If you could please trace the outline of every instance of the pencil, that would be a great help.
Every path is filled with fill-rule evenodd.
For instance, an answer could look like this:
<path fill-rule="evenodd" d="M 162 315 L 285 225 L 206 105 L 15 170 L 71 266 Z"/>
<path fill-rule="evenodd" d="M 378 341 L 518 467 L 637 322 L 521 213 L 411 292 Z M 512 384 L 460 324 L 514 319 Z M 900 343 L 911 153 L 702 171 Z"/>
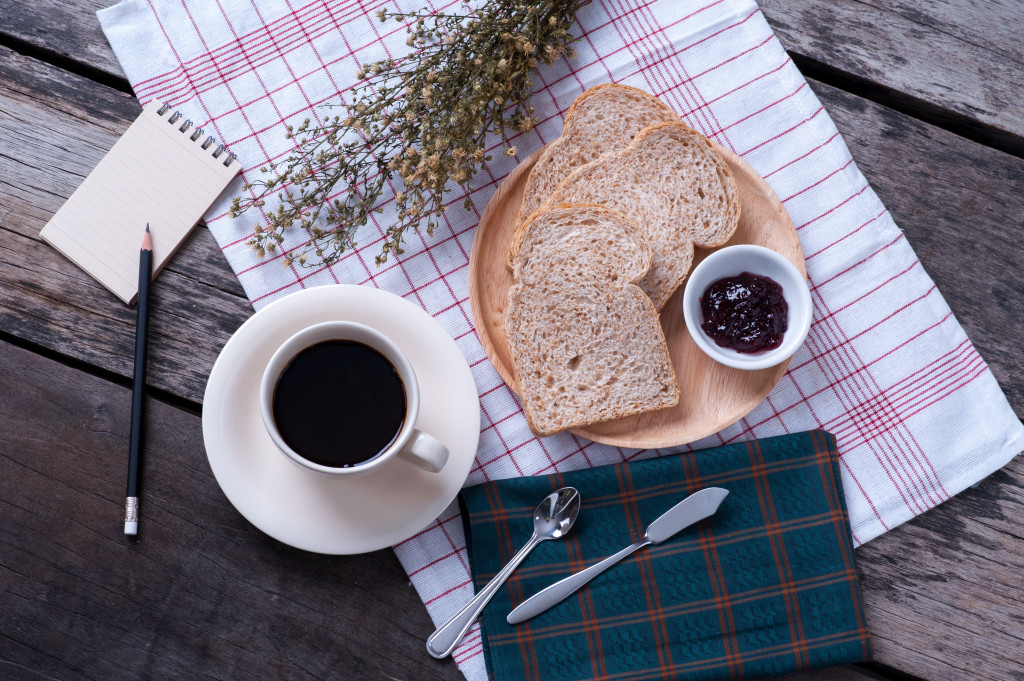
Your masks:
<path fill-rule="evenodd" d="M 137 320 L 133 378 L 129 462 L 127 483 L 124 530 L 125 535 L 138 535 L 139 504 L 139 473 L 141 453 L 143 445 L 143 414 L 148 326 L 148 308 L 150 284 L 152 268 L 152 241 L 148 222 L 147 223 L 140 250 L 139 281 L 137 299 Z"/>

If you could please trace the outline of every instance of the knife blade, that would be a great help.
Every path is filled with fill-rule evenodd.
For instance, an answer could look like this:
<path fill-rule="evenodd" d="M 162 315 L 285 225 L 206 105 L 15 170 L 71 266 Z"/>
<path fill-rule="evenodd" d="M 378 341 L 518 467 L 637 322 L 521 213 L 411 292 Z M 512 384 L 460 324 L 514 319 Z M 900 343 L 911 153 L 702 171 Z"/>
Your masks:
<path fill-rule="evenodd" d="M 714 514 L 729 492 L 723 488 L 711 487 L 694 493 L 675 505 L 648 525 L 644 538 L 596 564 L 550 585 L 529 598 L 513 610 L 507 617 L 508 624 L 519 624 L 553 607 L 609 568 L 630 554 L 648 545 L 662 543 L 684 529 Z"/>

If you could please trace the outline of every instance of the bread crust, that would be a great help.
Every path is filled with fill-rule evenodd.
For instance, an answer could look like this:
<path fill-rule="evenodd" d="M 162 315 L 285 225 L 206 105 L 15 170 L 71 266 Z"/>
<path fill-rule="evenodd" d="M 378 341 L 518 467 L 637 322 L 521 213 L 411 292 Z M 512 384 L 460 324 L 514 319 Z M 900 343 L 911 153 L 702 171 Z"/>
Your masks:
<path fill-rule="evenodd" d="M 671 108 L 644 90 L 630 86 L 610 83 L 593 86 L 577 97 L 566 112 L 561 136 L 549 144 L 535 164 L 527 179 L 516 222 L 521 224 L 546 203 L 551 193 L 571 171 L 598 156 L 626 147 L 637 134 L 649 124 L 658 122 L 681 121 Z M 584 120 L 588 111 L 622 102 L 630 102 L 625 109 L 616 109 L 620 120 L 615 123 L 625 134 L 609 136 L 591 129 Z M 511 270 L 513 260 L 510 252 L 507 264 Z M 637 120 L 632 126 L 630 116 L 635 116 Z"/>
<path fill-rule="evenodd" d="M 627 148 L 608 154 L 576 170 L 562 182 L 544 207 L 566 203 L 594 203 L 619 210 L 639 224 L 653 247 L 655 259 L 650 274 L 639 284 L 651 298 L 657 308 L 661 309 L 687 276 L 692 262 L 694 246 L 710 248 L 725 244 L 737 230 L 741 210 L 737 185 L 731 169 L 707 138 L 683 123 L 660 123 L 643 129 Z"/>
<path fill-rule="evenodd" d="M 724 244 L 737 229 L 740 211 L 738 190 L 730 167 L 708 139 L 682 122 L 668 107 L 644 91 L 627 86 L 608 84 L 586 90 L 567 111 L 562 136 L 547 147 L 528 177 L 506 263 L 515 277 L 507 299 L 505 326 L 514 376 L 530 430 L 539 436 L 677 405 L 680 390 L 657 312 L 689 274 L 695 244 L 706 248 Z M 631 119 L 623 127 L 605 126 L 602 117 L 620 114 Z M 619 130 L 617 134 L 601 137 L 595 130 Z M 647 117 L 655 119 L 650 125 L 636 126 Z"/>
<path fill-rule="evenodd" d="M 563 204 L 538 213 L 529 218 L 516 239 L 515 281 L 508 294 L 505 326 L 515 379 L 531 432 L 542 437 L 568 429 L 672 406 L 679 402 L 679 388 L 656 308 L 636 283 L 650 268 L 652 252 L 639 226 L 620 212 L 599 206 Z"/>

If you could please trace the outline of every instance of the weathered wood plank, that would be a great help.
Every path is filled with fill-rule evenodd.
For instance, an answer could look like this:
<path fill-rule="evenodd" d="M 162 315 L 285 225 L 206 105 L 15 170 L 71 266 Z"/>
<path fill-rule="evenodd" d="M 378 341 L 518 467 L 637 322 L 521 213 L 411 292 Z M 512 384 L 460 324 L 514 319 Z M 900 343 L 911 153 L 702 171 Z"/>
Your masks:
<path fill-rule="evenodd" d="M 0 30 L 0 36 L 9 36 L 39 49 L 53 53 L 65 59 L 83 64 L 116 77 L 125 78 L 124 74 L 101 28 L 96 15 L 98 10 L 117 4 L 117 0 L 84 0 L 24 3 L 17 0 L 0 0 L 0 16 L 3 20 Z"/>
<path fill-rule="evenodd" d="M 1024 517 L 1024 461 L 1021 457 L 967 492 L 860 548 L 857 555 L 863 578 L 867 619 L 872 631 L 876 660 L 931 681 L 958 681 L 969 678 L 1003 681 L 1020 681 L 1024 672 L 1024 594 L 1020 589 L 1024 576 L 1024 534 L 1020 529 L 1020 518 Z"/>
<path fill-rule="evenodd" d="M 904 0 L 885 2 L 878 0 L 760 0 L 761 8 L 785 47 L 796 54 L 878 86 L 891 95 L 915 99 L 950 120 L 961 116 L 991 127 L 991 134 L 1005 145 L 1024 152 L 1024 52 L 1019 30 L 1024 20 L 1024 5 L 1012 0 L 989 0 L 982 2 L 939 0 L 923 4 Z M 0 33 L 112 76 L 124 77 L 100 27 L 94 13 L 114 0 L 80 0 L 71 4 L 56 0 L 43 0 L 27 4 L 14 0 L 0 0 L 0 16 L 6 17 Z"/>
<path fill-rule="evenodd" d="M 42 227 L 140 112 L 134 100 L 113 90 L 0 48 L 0 80 L 4 85 L 0 101 L 0 210 L 0 277 L 5 293 L 0 309 L 0 331 L 124 376 L 131 376 L 135 312 L 37 237 Z M 252 310 L 237 281 L 207 230 L 199 227 L 157 279 L 153 293 L 149 384 L 189 400 L 200 402 L 209 371 L 221 346 Z"/>
<path fill-rule="evenodd" d="M 969 2 L 950 0 L 922 3 L 863 0 L 760 0 L 761 8 L 785 48 L 790 51 L 884 89 L 883 97 L 904 100 L 915 99 L 943 122 L 958 126 L 957 117 L 964 117 L 990 128 L 985 137 L 1021 155 L 1024 151 L 1024 67 L 1024 55 L 1021 48 L 1020 27 L 1024 19 L 1024 4 L 1008 1 Z"/>
<path fill-rule="evenodd" d="M 121 535 L 131 391 L 7 344 L 0 343 L 0 588 L 0 679 L 184 679 L 461 679 L 454 665 L 438 663 L 426 654 L 423 642 L 433 625 L 391 550 L 350 557 L 321 556 L 293 549 L 264 536 L 237 513 L 220 491 L 204 456 L 200 418 L 153 400 L 149 401 L 140 537 L 136 542 Z"/>
<path fill-rule="evenodd" d="M 1024 328 L 1018 321 L 1024 317 L 1024 272 L 1021 268 L 1021 217 L 1024 213 L 1024 160 L 987 148 L 821 83 L 810 83 L 823 102 L 851 150 L 855 160 L 907 238 L 965 330 L 991 368 L 1019 418 L 1024 416 Z"/>
<path fill-rule="evenodd" d="M 3 182 L 18 190 L 16 206 L 8 204 L 0 219 L 12 218 L 3 226 L 35 239 L 40 229 L 140 113 L 141 109 L 135 98 L 0 47 L 0 78 L 5 90 L 0 116 L 4 154 L 10 164 Z M 222 258 L 200 257 L 198 253 L 187 253 L 172 260 L 169 266 L 173 271 L 242 296 L 241 286 Z"/>

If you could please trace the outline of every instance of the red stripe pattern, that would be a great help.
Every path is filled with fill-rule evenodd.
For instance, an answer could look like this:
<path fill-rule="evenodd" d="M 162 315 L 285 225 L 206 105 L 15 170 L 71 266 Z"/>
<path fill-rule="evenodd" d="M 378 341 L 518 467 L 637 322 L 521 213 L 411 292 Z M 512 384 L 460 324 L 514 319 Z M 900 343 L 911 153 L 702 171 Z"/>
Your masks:
<path fill-rule="evenodd" d="M 585 88 L 604 82 L 624 82 L 657 94 L 695 128 L 743 156 L 775 188 L 797 226 L 807 260 L 815 312 L 809 339 L 769 398 L 739 422 L 692 447 L 697 448 L 824 427 L 837 435 L 854 542 L 860 544 L 932 507 L 1002 466 L 1024 447 L 1024 432 L 990 373 L 855 163 L 828 115 L 773 34 L 753 0 L 594 0 L 580 10 L 576 27 L 578 57 L 540 70 L 533 102 L 541 123 L 514 141 L 522 159 L 560 134 L 563 112 Z M 451 0 L 143 0 L 100 11 L 101 23 L 140 100 L 164 99 L 237 153 L 250 180 L 263 164 L 286 157 L 293 145 L 283 136 L 287 125 L 326 115 L 322 104 L 350 100 L 358 64 L 406 53 L 404 26 L 372 17 L 379 7 L 459 11 L 459 2 Z M 227 205 L 243 184 L 239 179 L 205 218 L 255 308 L 301 288 L 339 282 L 380 287 L 419 303 L 452 333 L 474 371 L 482 405 L 481 444 L 468 485 L 501 478 L 553 473 L 659 455 L 592 444 L 568 434 L 542 440 L 530 436 L 517 401 L 487 360 L 472 326 L 468 300 L 467 259 L 480 213 L 462 211 L 463 195 L 450 195 L 451 210 L 432 238 L 412 236 L 402 259 L 379 268 L 372 263 L 395 209 L 392 198 L 358 236 L 360 247 L 333 267 L 314 270 L 282 266 L 282 253 L 259 260 L 245 244 L 261 214 L 227 217 Z M 425 531 L 395 548 L 435 621 L 451 616 L 472 593 L 461 522 L 454 506 Z M 497 153 L 471 191 L 480 209 L 518 161 Z M 455 658 L 470 679 L 484 679 L 479 633 L 474 630 L 456 651 Z M 284 253 L 301 245 L 302 233 L 287 236 Z"/>

